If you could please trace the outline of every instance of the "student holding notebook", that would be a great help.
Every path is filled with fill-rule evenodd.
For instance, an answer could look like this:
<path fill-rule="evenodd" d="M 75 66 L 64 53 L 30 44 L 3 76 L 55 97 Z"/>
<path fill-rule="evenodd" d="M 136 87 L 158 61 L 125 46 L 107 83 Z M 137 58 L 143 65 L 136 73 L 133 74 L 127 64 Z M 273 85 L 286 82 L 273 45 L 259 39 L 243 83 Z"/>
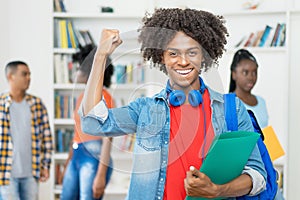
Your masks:
<path fill-rule="evenodd" d="M 95 135 L 115 136 L 136 133 L 136 137 L 133 156 L 133 167 L 127 199 L 133 200 L 146 199 L 184 199 L 188 196 L 212 198 L 221 197 L 227 197 L 234 200 L 236 196 L 249 195 L 254 195 L 264 190 L 266 173 L 256 146 L 252 152 L 241 174 L 230 182 L 220 185 L 214 183 L 203 173 L 199 170 L 214 137 L 228 131 L 225 124 L 223 95 L 214 91 L 206 85 L 200 77 L 201 73 L 211 68 L 213 64 L 218 62 L 218 58 L 222 56 L 228 33 L 221 16 L 216 16 L 208 12 L 191 9 L 169 8 L 171 9 L 157 9 L 152 16 L 147 15 L 143 20 L 143 25 L 139 31 L 139 39 L 144 60 L 149 61 L 156 67 L 168 75 L 169 79 L 164 90 L 152 97 L 141 97 L 121 108 L 108 109 L 102 97 L 102 85 L 106 59 L 122 42 L 120 35 L 118 30 L 103 30 L 92 68 L 92 72 L 87 84 L 80 111 L 82 127 L 84 132 Z M 240 100 L 236 99 L 239 125 L 238 130 L 253 131 L 252 124 L 245 108 Z M 190 166 L 194 166 L 195 170 L 190 170 Z"/>

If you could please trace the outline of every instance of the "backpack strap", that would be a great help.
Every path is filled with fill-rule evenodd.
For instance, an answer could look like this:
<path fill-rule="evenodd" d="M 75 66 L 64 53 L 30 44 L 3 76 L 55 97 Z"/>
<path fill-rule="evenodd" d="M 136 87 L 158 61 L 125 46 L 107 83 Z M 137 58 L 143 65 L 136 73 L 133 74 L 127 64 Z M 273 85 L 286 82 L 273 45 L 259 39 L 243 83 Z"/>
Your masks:
<path fill-rule="evenodd" d="M 260 135 L 263 141 L 264 141 L 264 135 L 261 128 L 260 127 L 256 118 L 254 114 L 251 110 L 247 110 L 249 115 L 250 115 L 250 116 L 252 123 L 252 124 L 254 128 L 255 132 L 260 133 Z"/>
<path fill-rule="evenodd" d="M 225 117 L 225 118 L 227 126 L 227 129 L 231 131 L 237 131 L 238 129 L 238 124 L 236 108 L 236 100 L 235 102 L 236 94 L 234 93 L 223 94 L 224 101 Z"/>

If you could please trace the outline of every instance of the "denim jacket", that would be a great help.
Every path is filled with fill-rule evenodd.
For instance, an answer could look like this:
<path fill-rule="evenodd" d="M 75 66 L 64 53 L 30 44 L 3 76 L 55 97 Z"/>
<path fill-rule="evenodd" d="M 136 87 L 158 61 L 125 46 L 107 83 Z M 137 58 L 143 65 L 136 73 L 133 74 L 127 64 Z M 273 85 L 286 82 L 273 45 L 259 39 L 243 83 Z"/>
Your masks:
<path fill-rule="evenodd" d="M 119 108 L 107 109 L 103 100 L 98 104 L 84 117 L 82 113 L 82 107 L 79 111 L 83 132 L 95 135 L 100 135 L 113 136 L 124 135 L 130 133 L 136 133 L 136 137 L 133 155 L 133 166 L 132 170 L 129 191 L 126 199 L 137 200 L 141 199 L 146 200 L 163 199 L 164 189 L 166 177 L 166 172 L 168 161 L 168 153 L 170 137 L 170 111 L 166 91 L 163 90 L 151 98 L 147 97 L 142 97 L 137 99 L 126 106 Z M 253 151 L 243 172 L 249 174 L 253 181 L 253 188 L 249 195 L 255 195 L 265 188 L 266 173 L 257 146 L 256 146 Z M 227 130 L 224 114 L 224 104 L 223 95 L 208 88 L 211 100 L 212 116 L 212 123 L 215 135 L 221 134 Z M 238 130 L 253 131 L 251 120 L 240 100 L 237 98 L 236 100 L 238 120 Z M 257 174 L 261 177 L 257 178 Z"/>

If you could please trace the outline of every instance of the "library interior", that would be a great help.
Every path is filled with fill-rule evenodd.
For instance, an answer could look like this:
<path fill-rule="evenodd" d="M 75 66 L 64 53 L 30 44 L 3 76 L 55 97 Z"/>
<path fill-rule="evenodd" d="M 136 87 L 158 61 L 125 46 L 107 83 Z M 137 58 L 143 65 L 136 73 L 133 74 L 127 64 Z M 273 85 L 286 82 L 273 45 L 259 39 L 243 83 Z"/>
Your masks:
<path fill-rule="evenodd" d="M 225 25 L 229 34 L 223 55 L 218 60 L 214 67 L 202 72 L 201 76 L 206 84 L 212 89 L 220 93 L 228 93 L 231 76 L 231 62 L 236 52 L 240 49 L 246 49 L 253 55 L 258 66 L 257 71 L 257 80 L 252 92 L 264 99 L 267 108 L 268 122 L 266 126 L 261 127 L 264 135 L 264 143 L 268 150 L 275 169 L 278 174 L 278 187 L 285 199 L 292 200 L 298 199 L 298 181 L 300 177 L 300 160 L 298 155 L 300 136 L 298 132 L 300 126 L 298 113 L 300 113 L 300 80 L 298 76 L 299 72 L 300 57 L 297 52 L 300 44 L 300 0 L 232 0 L 224 1 L 212 0 L 208 1 L 202 0 L 127 0 L 121 1 L 109 0 L 50 0 L 36 1 L 32 0 L 20 1 L 1 1 L 0 5 L 1 43 L 0 50 L 1 54 L 0 93 L 7 91 L 10 87 L 5 74 L 5 65 L 12 60 L 20 60 L 26 62 L 30 68 L 31 76 L 30 86 L 27 92 L 41 98 L 48 112 L 50 128 L 52 133 L 53 147 L 49 177 L 48 181 L 39 183 L 39 199 L 48 200 L 55 200 L 60 199 L 63 189 L 63 178 L 70 148 L 74 148 L 73 142 L 75 125 L 74 116 L 74 110 L 78 99 L 86 87 L 86 82 L 79 83 L 76 78 L 76 74 L 81 65 L 81 60 L 77 57 L 78 53 L 97 46 L 103 29 L 118 29 L 123 43 L 109 56 L 114 69 L 110 86 L 107 90 L 113 98 L 115 107 L 119 108 L 140 97 L 151 97 L 167 87 L 168 76 L 152 66 L 150 61 L 144 61 L 141 55 L 138 30 L 142 27 L 142 20 L 146 13 L 150 16 L 158 8 L 188 8 L 207 11 L 219 16 L 223 16 Z M 111 143 L 111 157 L 113 161 L 113 171 L 103 196 L 103 200 L 114 200 L 125 199 L 128 191 L 133 163 L 133 156 L 134 146 L 137 142 L 134 134 L 114 137 Z"/>

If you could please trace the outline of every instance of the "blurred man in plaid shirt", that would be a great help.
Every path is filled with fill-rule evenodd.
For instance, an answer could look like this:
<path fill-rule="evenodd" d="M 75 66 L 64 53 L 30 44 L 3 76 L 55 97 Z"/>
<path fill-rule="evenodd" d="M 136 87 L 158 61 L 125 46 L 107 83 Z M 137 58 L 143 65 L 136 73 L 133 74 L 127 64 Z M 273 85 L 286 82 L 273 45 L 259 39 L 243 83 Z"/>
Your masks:
<path fill-rule="evenodd" d="M 34 200 L 38 199 L 38 185 L 39 181 L 46 181 L 49 177 L 49 172 L 53 147 L 52 137 L 46 108 L 40 98 L 26 93 L 30 83 L 30 70 L 27 64 L 21 61 L 12 61 L 7 64 L 5 68 L 6 75 L 9 85 L 9 91 L 0 95 L 0 200 L 13 200 L 17 199 L 24 200 Z"/>

